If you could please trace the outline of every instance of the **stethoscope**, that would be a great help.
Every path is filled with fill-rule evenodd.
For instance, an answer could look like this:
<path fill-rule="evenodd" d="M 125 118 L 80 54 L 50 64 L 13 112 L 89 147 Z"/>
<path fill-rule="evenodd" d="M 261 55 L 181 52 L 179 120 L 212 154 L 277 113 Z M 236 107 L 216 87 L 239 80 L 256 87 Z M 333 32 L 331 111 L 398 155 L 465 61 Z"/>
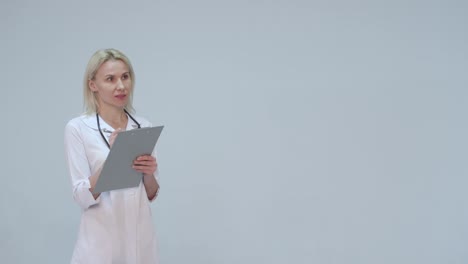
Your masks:
<path fill-rule="evenodd" d="M 96 117 L 98 129 L 104 141 L 110 150 L 110 145 L 109 143 L 102 132 L 100 125 L 99 116 L 97 112 L 96 113 Z M 125 108 L 124 111 L 134 122 L 138 127 L 139 128 L 141 128 L 141 126 L 139 122 L 137 122 L 135 118 L 132 115 L 131 116 Z"/>

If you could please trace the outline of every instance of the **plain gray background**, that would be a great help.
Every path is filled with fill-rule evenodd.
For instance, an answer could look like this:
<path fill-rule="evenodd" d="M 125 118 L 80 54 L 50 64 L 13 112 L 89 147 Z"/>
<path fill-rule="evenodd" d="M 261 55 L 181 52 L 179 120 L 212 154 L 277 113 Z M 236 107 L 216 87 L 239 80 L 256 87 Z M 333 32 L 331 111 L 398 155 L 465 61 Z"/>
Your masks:
<path fill-rule="evenodd" d="M 159 239 L 162 263 L 178 264 L 285 263 L 362 264 L 409 263 L 468 263 L 467 157 L 468 5 L 467 1 L 309 1 L 289 0 L 267 1 L 207 1 L 16 1 L 1 1 L 0 12 L 1 21 L 0 64 L 3 105 L 1 137 L 0 263 L 69 263 L 78 230 L 80 211 L 72 199 L 71 185 L 64 158 L 63 135 L 65 123 L 82 112 L 82 78 L 87 61 L 96 49 L 112 47 L 120 49 L 130 57 L 136 72 L 135 106 L 138 114 L 166 127 L 157 145 L 161 175 L 161 196 L 152 206 Z"/>

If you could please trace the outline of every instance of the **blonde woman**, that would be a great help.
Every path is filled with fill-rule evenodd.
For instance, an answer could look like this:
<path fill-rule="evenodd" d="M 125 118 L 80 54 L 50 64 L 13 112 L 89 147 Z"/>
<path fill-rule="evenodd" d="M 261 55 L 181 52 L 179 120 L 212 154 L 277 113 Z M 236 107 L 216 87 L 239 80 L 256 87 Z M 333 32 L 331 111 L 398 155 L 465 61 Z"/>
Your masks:
<path fill-rule="evenodd" d="M 71 263 L 128 264 L 137 264 L 158 263 L 157 245 L 149 203 L 155 200 L 159 189 L 158 178 L 158 167 L 155 155 L 142 155 L 134 161 L 133 168 L 144 175 L 138 187 L 93 194 L 93 190 L 107 155 L 118 133 L 125 130 L 151 126 L 147 120 L 138 116 L 133 116 L 132 97 L 134 91 L 135 75 L 129 59 L 120 51 L 114 49 L 98 50 L 91 58 L 86 69 L 83 88 L 86 113 L 69 121 L 65 128 L 65 144 L 66 156 L 72 183 L 73 198 L 81 208 L 81 218 L 78 236 L 72 258 Z"/>

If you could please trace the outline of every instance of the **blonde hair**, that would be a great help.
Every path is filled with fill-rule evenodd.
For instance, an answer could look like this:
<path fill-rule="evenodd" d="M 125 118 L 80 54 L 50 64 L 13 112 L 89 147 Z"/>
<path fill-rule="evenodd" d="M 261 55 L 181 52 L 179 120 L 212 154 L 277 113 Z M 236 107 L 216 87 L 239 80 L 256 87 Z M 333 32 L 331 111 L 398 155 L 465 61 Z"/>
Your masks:
<path fill-rule="evenodd" d="M 83 85 L 84 101 L 85 114 L 91 115 L 97 112 L 99 106 L 98 101 L 94 92 L 90 89 L 89 85 L 89 81 L 94 79 L 98 70 L 101 66 L 101 65 L 110 60 L 120 60 L 126 64 L 129 69 L 131 81 L 131 88 L 129 92 L 129 96 L 127 105 L 125 107 L 126 110 L 132 113 L 135 111 L 132 105 L 133 97 L 133 93 L 135 81 L 135 75 L 132 66 L 128 57 L 124 55 L 121 51 L 114 49 L 103 49 L 95 52 L 90 59 L 86 68 Z"/>

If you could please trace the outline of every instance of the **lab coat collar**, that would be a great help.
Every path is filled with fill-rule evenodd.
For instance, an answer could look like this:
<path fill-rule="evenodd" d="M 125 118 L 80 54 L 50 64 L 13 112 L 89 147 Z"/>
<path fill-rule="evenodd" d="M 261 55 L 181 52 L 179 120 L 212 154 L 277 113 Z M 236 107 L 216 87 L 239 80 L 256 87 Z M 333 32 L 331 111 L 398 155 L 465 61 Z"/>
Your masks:
<path fill-rule="evenodd" d="M 96 131 L 98 131 L 97 121 L 96 118 L 96 114 L 93 114 L 89 115 L 82 115 L 81 118 L 82 122 L 87 126 Z M 110 131 L 114 131 L 114 128 L 112 127 L 108 124 L 100 117 L 99 116 L 100 126 L 103 131 L 107 130 Z M 138 127 L 133 120 L 129 117 L 128 120 L 126 130 L 130 130 L 132 129 L 139 128 Z"/>

